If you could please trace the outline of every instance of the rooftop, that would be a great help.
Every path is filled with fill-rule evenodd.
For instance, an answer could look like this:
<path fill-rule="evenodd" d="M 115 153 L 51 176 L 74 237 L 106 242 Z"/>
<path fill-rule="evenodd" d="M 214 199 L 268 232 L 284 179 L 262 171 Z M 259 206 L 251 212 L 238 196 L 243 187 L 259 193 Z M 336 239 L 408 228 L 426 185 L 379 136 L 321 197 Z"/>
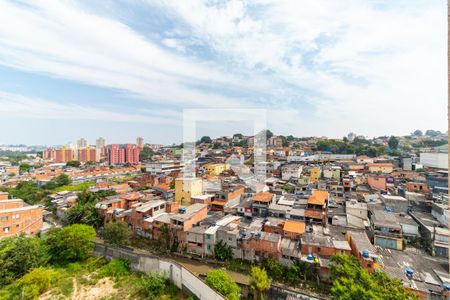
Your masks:
<path fill-rule="evenodd" d="M 319 190 L 314 190 L 308 200 L 308 204 L 317 205 L 324 205 L 329 196 L 329 195 L 327 191 Z"/>
<path fill-rule="evenodd" d="M 269 192 L 262 192 L 255 194 L 252 198 L 253 201 L 264 202 L 270 202 L 272 200 L 273 196 L 273 194 Z"/>

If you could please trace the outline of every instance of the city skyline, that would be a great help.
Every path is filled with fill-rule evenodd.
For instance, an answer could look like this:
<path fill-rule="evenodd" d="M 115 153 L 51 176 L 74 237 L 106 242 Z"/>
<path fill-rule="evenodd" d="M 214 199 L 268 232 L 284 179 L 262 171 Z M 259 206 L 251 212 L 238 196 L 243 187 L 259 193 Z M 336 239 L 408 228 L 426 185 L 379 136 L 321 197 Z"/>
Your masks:
<path fill-rule="evenodd" d="M 15 144 L 60 144 L 83 137 L 92 140 L 101 135 L 114 142 L 133 142 L 135 136 L 142 136 L 149 142 L 169 144 L 182 141 L 182 111 L 186 108 L 237 107 L 268 109 L 268 128 L 282 135 L 341 137 L 352 131 L 371 137 L 385 134 L 404 135 L 416 128 L 432 128 L 445 131 L 447 94 L 444 83 L 446 79 L 446 10 L 444 1 L 387 1 L 365 2 L 357 1 L 335 4 L 323 1 L 305 2 L 259 2 L 248 4 L 237 1 L 222 3 L 188 2 L 133 2 L 125 7 L 125 3 L 112 1 L 99 3 L 81 2 L 36 3 L 30 4 L 5 1 L 0 4 L 0 17 L 5 24 L 0 29 L 0 110 L 4 113 L 0 126 L 7 128 L 2 135 L 0 143 Z M 216 132 L 207 135 L 227 135 L 230 126 L 219 125 Z M 419 107 L 425 100 L 426 110 Z"/>

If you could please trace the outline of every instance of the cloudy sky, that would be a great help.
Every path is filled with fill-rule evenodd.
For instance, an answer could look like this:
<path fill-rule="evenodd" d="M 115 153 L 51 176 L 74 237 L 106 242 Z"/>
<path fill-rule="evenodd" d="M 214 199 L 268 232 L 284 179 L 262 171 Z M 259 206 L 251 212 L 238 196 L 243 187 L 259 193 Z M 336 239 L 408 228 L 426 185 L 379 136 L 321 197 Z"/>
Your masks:
<path fill-rule="evenodd" d="M 96 137 L 103 136 L 110 142 L 133 142 L 138 135 L 153 143 L 181 142 L 183 108 L 250 108 L 267 109 L 268 127 L 277 134 L 292 134 L 297 136 L 324 135 L 338 138 L 352 131 L 371 137 L 386 134 L 407 134 L 416 129 L 435 129 L 445 131 L 447 102 L 446 51 L 447 39 L 446 0 L 339 0 L 326 0 L 182 1 L 178 0 L 70 1 L 0 1 L 0 143 L 61 144 L 84 137 L 93 144 Z M 200 126 L 199 134 L 231 134 L 235 132 L 251 133 L 251 123 L 219 122 Z"/>

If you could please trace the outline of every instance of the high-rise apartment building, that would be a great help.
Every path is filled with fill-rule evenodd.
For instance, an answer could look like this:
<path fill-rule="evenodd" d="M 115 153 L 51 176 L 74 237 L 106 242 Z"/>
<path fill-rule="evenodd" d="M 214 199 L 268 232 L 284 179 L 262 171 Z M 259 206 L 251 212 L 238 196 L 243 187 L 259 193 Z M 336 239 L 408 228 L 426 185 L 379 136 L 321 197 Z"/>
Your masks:
<path fill-rule="evenodd" d="M 77 142 L 77 148 L 83 148 L 87 147 L 87 140 L 83 138 L 80 138 Z"/>
<path fill-rule="evenodd" d="M 101 150 L 95 148 L 88 147 L 80 149 L 77 150 L 78 154 L 78 160 L 81 162 L 89 162 L 87 161 L 97 162 L 99 159 L 99 155 L 96 153 Z"/>
<path fill-rule="evenodd" d="M 125 149 L 121 148 L 119 144 L 112 144 L 107 147 L 108 158 L 109 164 L 113 165 L 125 163 Z"/>
<path fill-rule="evenodd" d="M 64 146 L 58 149 L 52 148 L 45 149 L 43 152 L 43 158 L 47 160 L 50 160 L 57 163 L 63 163 L 68 162 L 75 159 L 76 154 L 75 156 L 74 150 Z"/>
<path fill-rule="evenodd" d="M 140 149 L 135 146 L 137 145 L 131 144 L 127 144 L 123 146 L 116 144 L 112 144 L 107 147 L 108 156 L 108 160 L 111 165 L 118 164 L 128 163 L 135 164 L 139 162 Z"/>
<path fill-rule="evenodd" d="M 103 158 L 107 157 L 106 141 L 103 137 L 99 137 L 96 141 L 97 155 L 97 160 L 103 159 Z"/>
<path fill-rule="evenodd" d="M 99 137 L 96 141 L 96 148 L 99 149 L 104 148 L 106 145 L 106 141 L 103 137 Z"/>
<path fill-rule="evenodd" d="M 134 164 L 139 162 L 139 160 L 140 148 L 135 145 L 131 144 L 126 144 L 125 147 L 125 161 L 128 163 L 132 163 Z"/>
<path fill-rule="evenodd" d="M 138 137 L 136 140 L 136 144 L 137 148 L 142 149 L 143 149 L 144 145 L 144 139 L 142 137 Z"/>

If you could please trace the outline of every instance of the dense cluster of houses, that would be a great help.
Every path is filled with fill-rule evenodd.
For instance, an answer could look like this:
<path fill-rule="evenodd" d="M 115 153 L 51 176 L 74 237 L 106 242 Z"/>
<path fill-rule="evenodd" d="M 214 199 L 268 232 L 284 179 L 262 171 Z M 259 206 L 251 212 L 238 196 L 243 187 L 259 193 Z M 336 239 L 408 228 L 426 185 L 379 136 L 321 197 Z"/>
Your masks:
<path fill-rule="evenodd" d="M 213 256 L 215 246 L 220 242 L 230 247 L 234 258 L 257 262 L 270 258 L 285 264 L 291 264 L 299 259 L 316 265 L 323 280 L 328 279 L 330 257 L 335 254 L 355 255 L 369 272 L 381 270 L 402 280 L 405 285 L 423 298 L 440 297 L 447 293 L 448 271 L 448 207 L 442 190 L 447 188 L 442 180 L 436 185 L 436 178 L 446 178 L 446 173 L 441 170 L 425 173 L 403 170 L 400 162 L 387 157 L 377 158 L 349 155 L 337 155 L 317 156 L 305 161 L 289 162 L 273 155 L 267 164 L 267 179 L 253 191 L 225 164 L 226 150 L 211 150 L 198 161 L 197 178 L 182 178 L 182 162 L 160 160 L 149 164 L 151 172 L 140 175 L 135 181 L 151 187 L 144 190 L 129 192 L 110 197 L 96 206 L 99 214 L 107 220 L 121 220 L 127 222 L 135 233 L 151 239 L 156 239 L 166 234 L 165 238 L 178 245 L 178 251 L 201 257 Z"/>
<path fill-rule="evenodd" d="M 354 255 L 369 272 L 384 271 L 393 277 L 401 279 L 406 287 L 414 291 L 423 299 L 441 299 L 449 293 L 448 256 L 449 233 L 448 226 L 448 170 L 428 168 L 419 172 L 412 169 L 410 159 L 385 156 L 379 157 L 357 156 L 353 154 L 335 154 L 312 151 L 308 141 L 297 141 L 288 147 L 283 146 L 283 139 L 272 137 L 267 149 L 267 160 L 257 166 L 252 159 L 254 154 L 250 139 L 246 147 L 233 146 L 235 137 L 214 140 L 215 147 L 201 144 L 197 146 L 196 177 L 184 177 L 182 172 L 185 165 L 179 158 L 178 149 L 163 149 L 143 166 L 110 168 L 96 165 L 87 170 L 59 170 L 57 166 L 45 166 L 28 175 L 38 181 L 40 175 L 53 177 L 62 172 L 69 174 L 74 181 L 97 180 L 90 190 L 114 190 L 116 195 L 107 197 L 95 206 L 97 213 L 106 221 L 125 221 L 136 234 L 149 239 L 162 239 L 180 252 L 201 257 L 213 257 L 215 248 L 219 244 L 229 247 L 235 258 L 257 263 L 272 258 L 286 265 L 302 260 L 315 267 L 323 280 L 328 280 L 330 257 L 336 254 Z M 60 217 L 76 203 L 77 192 L 61 192 L 51 196 L 57 213 Z M 266 179 L 251 186 L 246 183 L 261 165 Z M 120 184 L 108 182 L 108 177 L 123 176 L 132 175 L 132 179 Z"/>

